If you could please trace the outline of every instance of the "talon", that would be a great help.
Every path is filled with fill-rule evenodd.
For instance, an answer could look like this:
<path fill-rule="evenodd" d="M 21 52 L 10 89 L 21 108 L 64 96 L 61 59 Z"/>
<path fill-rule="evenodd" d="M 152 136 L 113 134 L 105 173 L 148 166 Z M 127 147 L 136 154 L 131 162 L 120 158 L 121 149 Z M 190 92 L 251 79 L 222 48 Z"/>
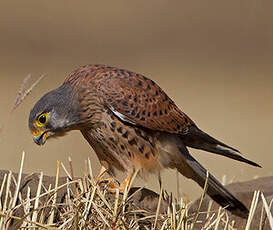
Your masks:
<path fill-rule="evenodd" d="M 99 180 L 98 179 L 97 184 L 100 186 L 104 184 L 109 185 L 116 185 L 114 184 L 118 185 L 118 187 L 120 186 L 120 182 L 117 180 L 113 178 L 103 178 Z"/>
<path fill-rule="evenodd" d="M 120 183 L 117 179 L 113 178 L 102 178 L 97 180 L 96 179 L 96 183 L 101 187 L 104 189 L 105 189 L 109 192 L 111 192 L 115 193 L 116 188 L 117 189 L 120 189 Z"/>

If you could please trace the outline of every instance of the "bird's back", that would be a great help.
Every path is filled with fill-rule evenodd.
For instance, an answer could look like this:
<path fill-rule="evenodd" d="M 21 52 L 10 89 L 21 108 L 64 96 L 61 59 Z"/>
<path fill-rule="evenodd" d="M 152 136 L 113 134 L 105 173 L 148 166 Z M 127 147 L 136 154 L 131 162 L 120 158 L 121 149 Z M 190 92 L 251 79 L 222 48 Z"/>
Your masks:
<path fill-rule="evenodd" d="M 193 121 L 175 105 L 175 104 L 161 88 L 152 80 L 140 74 L 134 73 L 134 72 L 104 65 L 87 65 L 81 67 L 74 71 L 66 78 L 65 83 L 69 83 L 75 87 L 84 86 L 96 89 L 97 96 L 100 98 L 102 103 L 126 121 L 130 123 L 150 129 L 172 133 L 182 134 L 186 132 L 188 126 L 195 125 Z"/>

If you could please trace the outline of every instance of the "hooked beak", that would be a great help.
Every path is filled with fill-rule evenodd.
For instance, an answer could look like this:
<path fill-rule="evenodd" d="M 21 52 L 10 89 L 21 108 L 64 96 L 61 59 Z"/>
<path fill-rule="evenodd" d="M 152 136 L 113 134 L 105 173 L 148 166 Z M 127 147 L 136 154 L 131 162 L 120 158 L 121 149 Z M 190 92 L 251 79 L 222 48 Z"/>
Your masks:
<path fill-rule="evenodd" d="M 33 138 L 34 142 L 38 145 L 44 145 L 46 141 L 47 137 L 47 132 L 45 132 L 47 131 L 43 132 L 36 134 L 38 133 L 33 133 Z"/>

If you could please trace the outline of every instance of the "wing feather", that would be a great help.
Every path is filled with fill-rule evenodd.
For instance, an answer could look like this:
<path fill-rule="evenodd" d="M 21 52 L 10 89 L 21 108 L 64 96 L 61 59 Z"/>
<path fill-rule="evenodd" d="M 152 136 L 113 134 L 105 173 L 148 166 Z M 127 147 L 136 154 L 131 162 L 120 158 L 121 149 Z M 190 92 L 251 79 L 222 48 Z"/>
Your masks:
<path fill-rule="evenodd" d="M 168 96 L 155 82 L 144 76 L 130 71 L 104 65 L 87 65 L 79 68 L 70 74 L 65 81 L 65 83 L 70 83 L 76 87 L 82 85 L 88 85 L 92 88 L 96 88 L 98 96 L 99 96 L 103 104 L 106 106 L 120 119 L 133 125 L 141 126 L 149 129 L 163 131 L 171 133 L 186 133 L 190 125 L 194 125 L 194 123 L 186 114 L 182 112 Z"/>
<path fill-rule="evenodd" d="M 153 81 L 141 75 L 125 70 L 114 68 L 103 70 L 100 74 L 105 76 L 97 86 L 98 93 L 107 107 L 112 110 L 112 112 L 122 120 L 129 123 L 151 129 L 173 133 L 181 133 L 188 129 L 187 127 L 194 124 L 192 120 L 178 108 L 175 104 L 159 86 Z"/>

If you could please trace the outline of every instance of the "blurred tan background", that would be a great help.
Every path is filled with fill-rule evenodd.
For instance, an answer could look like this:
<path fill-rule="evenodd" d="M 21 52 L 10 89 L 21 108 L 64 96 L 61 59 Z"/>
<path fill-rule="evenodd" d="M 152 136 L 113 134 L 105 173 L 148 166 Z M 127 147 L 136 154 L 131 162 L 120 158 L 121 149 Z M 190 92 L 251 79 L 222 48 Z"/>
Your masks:
<path fill-rule="evenodd" d="M 56 161 L 60 160 L 67 166 L 68 155 L 72 157 L 76 176 L 83 176 L 86 157 L 91 157 L 95 174 L 98 169 L 98 160 L 79 132 L 74 132 L 63 138 L 50 141 L 43 147 L 39 147 L 33 143 L 27 124 L 29 112 L 35 102 L 45 93 L 61 84 L 66 75 L 80 65 L 92 63 L 102 63 L 129 69 L 143 74 L 155 80 L 174 100 L 180 108 L 184 111 L 204 130 L 228 144 L 240 149 L 246 157 L 261 164 L 263 169 L 256 168 L 205 152 L 192 150 L 193 155 L 215 175 L 221 180 L 223 175 L 227 175 L 227 181 L 244 181 L 254 177 L 273 175 L 272 137 L 273 127 L 273 1 L 267 0 L 193 1 L 142 0 L 134 1 L 117 0 L 113 1 L 73 1 L 69 0 L 49 1 L 0 1 L 0 124 L 3 128 L 0 134 L 0 147 L 1 155 L 0 168 L 18 171 L 22 150 L 26 152 L 24 171 L 28 173 L 41 171 L 52 176 L 56 170 Z M 12 115 L 10 111 L 22 82 L 29 72 L 33 75 L 32 82 L 42 74 L 47 75 Z M 194 198 L 201 192 L 198 186 L 180 176 L 180 182 L 183 192 Z M 164 187 L 176 194 L 176 181 L 175 172 L 164 173 Z M 158 189 L 155 176 L 146 181 L 137 182 L 146 186 Z"/>

